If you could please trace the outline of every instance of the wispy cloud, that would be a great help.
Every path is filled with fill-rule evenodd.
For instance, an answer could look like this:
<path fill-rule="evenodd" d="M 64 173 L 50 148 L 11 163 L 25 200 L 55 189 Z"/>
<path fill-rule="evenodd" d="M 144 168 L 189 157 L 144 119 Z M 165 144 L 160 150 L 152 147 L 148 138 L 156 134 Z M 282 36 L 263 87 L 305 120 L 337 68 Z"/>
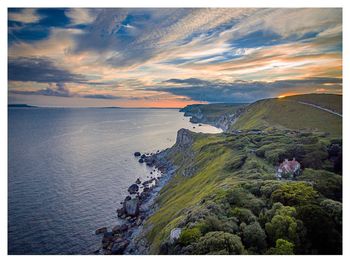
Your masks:
<path fill-rule="evenodd" d="M 97 99 L 141 99 L 158 101 L 165 101 L 167 95 L 176 102 L 191 99 L 220 102 L 229 99 L 251 100 L 275 95 L 287 88 L 311 92 L 324 89 L 330 92 L 341 93 L 341 82 L 333 86 L 324 87 L 324 83 L 314 79 L 342 79 L 342 10 L 335 8 L 259 9 L 219 8 L 177 9 L 82 9 L 9 9 L 10 28 L 9 63 L 9 89 L 18 92 L 38 92 L 45 96 L 66 95 L 55 85 L 62 83 L 70 90 L 69 96 L 78 97 L 93 97 Z M 26 88 L 28 82 L 41 84 L 46 83 L 52 85 L 34 90 Z M 199 92 L 208 93 L 198 97 Z M 23 82 L 22 88 L 17 87 Z"/>

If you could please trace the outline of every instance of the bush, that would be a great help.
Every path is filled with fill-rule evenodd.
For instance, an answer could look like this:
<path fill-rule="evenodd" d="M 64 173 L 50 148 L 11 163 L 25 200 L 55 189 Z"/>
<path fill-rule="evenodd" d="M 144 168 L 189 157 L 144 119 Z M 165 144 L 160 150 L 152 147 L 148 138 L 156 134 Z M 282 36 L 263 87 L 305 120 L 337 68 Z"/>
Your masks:
<path fill-rule="evenodd" d="M 307 234 L 308 246 L 310 246 L 310 253 L 323 254 L 342 254 L 342 238 L 341 231 L 342 230 L 338 231 L 334 221 L 321 207 L 313 204 L 309 204 L 299 207 L 297 210 L 297 217 L 303 221 L 303 223 L 307 230 Z"/>
<path fill-rule="evenodd" d="M 222 231 L 232 233 L 234 233 L 238 231 L 238 226 L 236 222 L 237 222 L 235 218 L 222 218 L 220 221 L 217 217 L 213 216 L 208 216 L 206 219 L 197 225 L 200 230 L 202 234 L 205 234 L 212 231 Z"/>
<path fill-rule="evenodd" d="M 287 182 L 289 183 L 284 183 L 279 186 L 272 194 L 271 197 L 274 203 L 275 202 L 280 202 L 285 205 L 291 206 L 298 205 L 312 201 L 317 197 L 317 193 L 313 188 L 313 187 L 305 183 L 301 182 Z"/>
<path fill-rule="evenodd" d="M 244 208 L 240 208 L 236 207 L 237 208 L 232 209 L 229 215 L 231 215 L 238 218 L 240 224 L 241 223 L 245 222 L 243 223 L 249 224 L 257 221 L 257 219 L 253 213 L 248 209 Z"/>
<path fill-rule="evenodd" d="M 327 198 L 330 198 L 334 200 L 341 201 L 342 199 L 342 178 L 341 176 L 334 173 L 322 170 L 315 170 L 307 168 L 308 169 L 305 169 L 303 173 L 298 179 L 306 181 L 309 181 L 313 183 L 315 189 Z"/>
<path fill-rule="evenodd" d="M 231 254 L 233 255 L 242 254 L 244 250 L 244 247 L 239 236 L 232 234 L 219 231 L 214 232 L 209 232 L 204 236 L 200 238 L 195 247 L 195 254 Z"/>
<path fill-rule="evenodd" d="M 293 255 L 294 249 L 294 244 L 286 240 L 282 239 L 278 239 L 277 241 L 276 239 L 276 245 L 274 248 L 270 248 L 267 252 L 266 254 L 271 255 Z"/>
<path fill-rule="evenodd" d="M 266 248 L 266 235 L 264 230 L 263 230 L 258 222 L 255 222 L 251 224 L 246 226 L 243 231 L 242 236 L 243 242 L 245 246 L 249 248 L 255 252 L 258 252 Z"/>
<path fill-rule="evenodd" d="M 182 231 L 179 239 L 179 243 L 184 246 L 186 246 L 192 243 L 197 241 L 201 236 L 201 230 L 195 227 L 196 228 L 185 229 Z"/>
<path fill-rule="evenodd" d="M 341 228 L 342 224 L 342 203 L 333 200 L 327 199 L 320 203 L 321 207 L 332 217 L 337 226 Z"/>
<path fill-rule="evenodd" d="M 295 218 L 287 215 L 281 215 L 277 214 L 272 218 L 271 222 L 266 223 L 265 228 L 270 240 L 274 243 L 277 239 L 281 238 L 286 239 L 293 242 L 296 241 L 297 237 L 297 222 Z"/>
<path fill-rule="evenodd" d="M 260 190 L 261 194 L 267 198 L 270 198 L 272 193 L 279 187 L 281 183 L 280 181 L 272 180 L 270 181 L 265 181 L 263 185 L 260 188 Z"/>

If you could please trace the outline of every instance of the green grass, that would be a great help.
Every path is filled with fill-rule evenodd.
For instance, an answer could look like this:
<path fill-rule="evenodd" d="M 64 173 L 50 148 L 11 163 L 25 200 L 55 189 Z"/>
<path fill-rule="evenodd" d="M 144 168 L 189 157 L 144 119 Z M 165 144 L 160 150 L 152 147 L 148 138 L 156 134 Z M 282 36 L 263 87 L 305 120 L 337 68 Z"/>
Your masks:
<path fill-rule="evenodd" d="M 321 106 L 322 107 L 326 108 L 341 114 L 342 112 L 342 95 L 328 94 L 306 94 L 304 95 L 300 95 L 285 97 L 284 99 L 297 101 L 309 103 Z"/>
<path fill-rule="evenodd" d="M 270 129 L 274 128 L 283 129 L 289 129 L 309 131 L 314 131 L 327 132 L 334 136 L 341 136 L 342 132 L 342 118 L 325 111 L 307 105 L 301 104 L 294 100 L 297 98 L 289 99 L 282 98 L 284 99 L 269 99 L 256 102 L 247 107 L 245 113 L 240 116 L 236 123 L 234 123 L 231 129 L 237 129 L 241 130 L 250 129 Z"/>

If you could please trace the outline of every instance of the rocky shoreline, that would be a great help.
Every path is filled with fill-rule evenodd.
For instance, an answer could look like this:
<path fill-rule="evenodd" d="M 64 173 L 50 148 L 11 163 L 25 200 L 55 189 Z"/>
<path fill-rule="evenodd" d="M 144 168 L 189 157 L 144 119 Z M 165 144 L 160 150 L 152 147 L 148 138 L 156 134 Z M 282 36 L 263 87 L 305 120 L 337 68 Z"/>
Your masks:
<path fill-rule="evenodd" d="M 96 229 L 95 234 L 103 234 L 101 248 L 93 253 L 96 254 L 114 255 L 131 254 L 142 254 L 146 252 L 147 247 L 143 241 L 134 241 L 142 231 L 144 222 L 155 210 L 155 199 L 161 189 L 173 175 L 175 171 L 175 167 L 168 161 L 167 156 L 168 149 L 160 152 L 147 154 L 148 153 L 142 154 L 139 151 L 134 153 L 135 159 L 141 163 L 153 168 L 147 180 L 142 182 L 139 177 L 128 189 L 129 195 L 120 204 L 122 205 L 116 211 L 122 223 L 113 227 L 111 231 L 104 227 Z"/>

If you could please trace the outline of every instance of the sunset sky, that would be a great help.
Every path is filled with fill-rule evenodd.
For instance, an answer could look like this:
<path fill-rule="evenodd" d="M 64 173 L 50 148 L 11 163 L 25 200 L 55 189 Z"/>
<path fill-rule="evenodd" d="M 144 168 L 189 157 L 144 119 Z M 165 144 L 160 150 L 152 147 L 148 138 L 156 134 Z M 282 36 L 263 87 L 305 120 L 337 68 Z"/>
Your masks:
<path fill-rule="evenodd" d="M 240 102 L 251 102 L 264 98 L 303 93 L 342 93 L 342 9 L 249 9 L 227 8 L 223 9 L 8 9 L 8 33 L 9 51 L 8 63 L 9 103 L 23 103 L 42 106 L 112 106 L 135 107 L 180 107 L 195 103 Z"/>

